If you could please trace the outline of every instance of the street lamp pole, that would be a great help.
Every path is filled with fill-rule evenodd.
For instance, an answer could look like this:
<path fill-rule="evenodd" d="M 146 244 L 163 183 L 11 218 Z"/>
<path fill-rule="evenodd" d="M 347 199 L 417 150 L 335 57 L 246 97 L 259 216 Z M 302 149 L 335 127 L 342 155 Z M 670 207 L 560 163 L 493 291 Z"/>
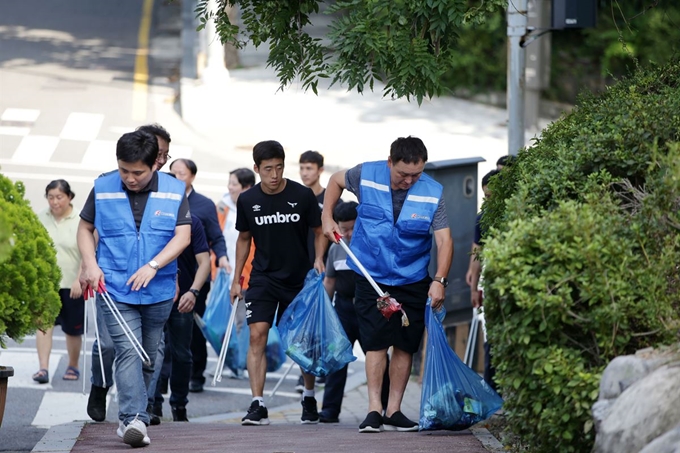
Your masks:
<path fill-rule="evenodd" d="M 509 0 L 507 10 L 508 63 L 507 86 L 508 134 L 508 155 L 518 155 L 519 150 L 523 148 L 525 143 L 525 50 L 521 45 L 522 37 L 526 34 L 527 24 L 527 0 Z"/>

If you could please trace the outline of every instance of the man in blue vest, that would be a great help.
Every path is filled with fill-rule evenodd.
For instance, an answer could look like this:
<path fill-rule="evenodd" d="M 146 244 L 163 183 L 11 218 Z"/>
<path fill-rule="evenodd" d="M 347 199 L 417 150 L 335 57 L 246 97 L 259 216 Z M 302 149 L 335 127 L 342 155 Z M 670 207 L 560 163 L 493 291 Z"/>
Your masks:
<path fill-rule="evenodd" d="M 140 130 L 122 135 L 115 148 L 119 171 L 106 174 L 95 180 L 93 189 L 83 209 L 78 230 L 78 244 L 82 257 L 82 280 L 94 288 L 104 284 L 115 305 L 150 359 L 150 364 L 144 364 L 112 312 L 99 295 L 97 299 L 97 310 L 101 310 L 115 349 L 115 377 L 119 394 L 119 423 L 118 434 L 124 442 L 134 447 L 146 446 L 150 443 L 146 427 L 149 423 L 147 408 L 147 384 L 153 373 L 153 365 L 163 328 L 172 308 L 177 270 L 176 258 L 190 243 L 191 218 L 183 184 L 170 176 L 153 171 L 159 150 L 158 141 L 154 135 Z M 96 244 L 95 228 L 100 239 Z"/>
<path fill-rule="evenodd" d="M 334 233 L 342 233 L 331 215 L 344 189 L 354 193 L 359 201 L 358 213 L 350 246 L 355 255 L 382 289 L 402 304 L 410 322 L 409 326 L 402 326 L 400 314 L 385 318 L 376 306 L 377 294 L 354 262 L 348 259 L 348 264 L 356 273 L 355 309 L 357 314 L 360 338 L 366 353 L 366 370 L 369 402 L 368 415 L 359 428 L 360 432 L 379 432 L 384 429 L 402 431 L 418 431 L 418 423 L 407 418 L 401 411 L 401 403 L 411 370 L 412 356 L 419 348 L 424 329 L 424 314 L 427 297 L 431 298 L 433 309 L 438 309 L 444 301 L 447 278 L 453 255 L 453 244 L 442 194 L 442 185 L 423 173 L 428 158 L 426 147 L 420 139 L 413 137 L 396 139 L 392 144 L 387 161 L 367 162 L 350 169 L 334 173 L 327 186 L 322 217 L 324 235 L 335 242 Z M 388 405 L 384 408 L 381 402 L 381 388 L 387 361 L 387 349 L 393 348 L 389 367 L 390 387 Z M 428 273 L 433 233 L 437 249 L 436 275 L 431 278 Z"/>

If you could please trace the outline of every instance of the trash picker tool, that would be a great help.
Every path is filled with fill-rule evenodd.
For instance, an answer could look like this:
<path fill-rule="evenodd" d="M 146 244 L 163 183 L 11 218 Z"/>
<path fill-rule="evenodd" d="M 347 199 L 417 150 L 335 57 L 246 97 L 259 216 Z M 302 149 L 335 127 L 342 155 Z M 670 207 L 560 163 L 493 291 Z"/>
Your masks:
<path fill-rule="evenodd" d="M 84 298 L 84 316 L 83 331 L 84 329 L 82 345 L 83 365 L 83 372 L 87 371 L 87 332 L 88 312 L 87 307 L 90 300 L 90 287 L 88 286 L 83 294 Z M 82 392 L 84 396 L 86 393 L 86 379 L 83 379 L 83 388 Z"/>
<path fill-rule="evenodd" d="M 477 308 L 473 308 L 473 312 L 472 317 L 469 334 L 464 357 L 464 362 L 468 367 L 472 368 L 473 361 L 478 335 L 478 328 L 480 321 L 478 313 Z"/>
<path fill-rule="evenodd" d="M 213 377 L 212 384 L 214 387 L 217 382 L 221 382 L 222 374 L 222 370 L 224 366 L 225 361 L 230 339 L 235 321 L 236 312 L 240 299 L 237 297 L 233 305 L 227 326 L 226 332 L 224 337 L 217 364 L 216 370 Z"/>
<path fill-rule="evenodd" d="M 407 315 L 400 304 L 386 292 L 382 291 L 373 278 L 369 275 L 367 271 L 354 254 L 346 243 L 341 240 L 342 236 L 337 233 L 334 233 L 336 239 L 360 270 L 363 275 L 369 282 L 378 294 L 377 305 L 378 308 L 385 317 L 389 319 L 394 312 L 401 311 L 402 313 L 401 322 L 403 326 L 409 326 L 409 321 Z"/>
<path fill-rule="evenodd" d="M 92 300 L 93 310 L 93 317 L 95 329 L 95 335 L 97 342 L 99 359 L 102 377 L 103 383 L 103 388 L 108 388 L 106 378 L 104 363 L 104 359 L 102 353 L 97 314 L 96 299 L 94 290 L 88 286 L 86 290 L 88 293 L 88 298 Z"/>
<path fill-rule="evenodd" d="M 99 281 L 98 291 L 104 301 L 111 311 L 114 317 L 131 343 L 136 352 L 144 364 L 151 368 L 152 364 L 149 357 L 144 349 L 119 311 L 106 289 L 103 283 Z"/>
<path fill-rule="evenodd" d="M 275 386 L 271 391 L 269 395 L 270 398 L 274 397 L 278 389 L 281 385 L 293 367 L 296 363 L 292 360 L 291 362 L 284 373 L 279 380 Z"/>

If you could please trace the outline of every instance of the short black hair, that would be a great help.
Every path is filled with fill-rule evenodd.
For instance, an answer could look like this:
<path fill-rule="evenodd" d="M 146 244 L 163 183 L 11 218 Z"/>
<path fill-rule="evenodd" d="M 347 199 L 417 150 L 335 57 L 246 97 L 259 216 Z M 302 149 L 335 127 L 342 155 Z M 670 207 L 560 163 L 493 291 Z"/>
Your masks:
<path fill-rule="evenodd" d="M 299 163 L 311 163 L 316 164 L 321 169 L 324 165 L 324 159 L 323 155 L 316 151 L 308 150 L 301 154 L 299 161 Z"/>
<path fill-rule="evenodd" d="M 427 162 L 428 158 L 427 150 L 421 139 L 410 136 L 408 137 L 401 137 L 397 139 L 391 144 L 390 153 L 391 162 L 395 164 L 401 161 L 407 164 L 416 164 L 422 162 Z"/>
<path fill-rule="evenodd" d="M 155 136 L 158 136 L 165 140 L 168 144 L 171 142 L 171 138 L 167 130 L 157 123 L 152 123 L 154 124 L 149 124 L 140 126 L 135 130 L 147 132 Z"/>
<path fill-rule="evenodd" d="M 253 148 L 253 158 L 255 165 L 259 168 L 261 161 L 279 158 L 285 162 L 285 152 L 282 146 L 278 141 L 272 140 L 258 142 Z"/>
<path fill-rule="evenodd" d="M 57 179 L 59 180 L 54 180 L 49 183 L 46 187 L 45 192 L 45 197 L 47 197 L 50 190 L 57 189 L 68 196 L 71 201 L 75 197 L 75 193 L 71 190 L 70 185 L 66 180 L 62 179 Z"/>
<path fill-rule="evenodd" d="M 488 186 L 489 183 L 491 178 L 492 177 L 500 173 L 500 170 L 494 169 L 493 169 L 485 175 L 482 179 L 482 187 Z"/>
<path fill-rule="evenodd" d="M 239 168 L 234 170 L 229 173 L 231 175 L 235 175 L 239 183 L 243 187 L 251 187 L 255 185 L 255 176 L 254 172 L 250 169 L 246 168 Z"/>
<path fill-rule="evenodd" d="M 343 222 L 347 221 L 356 220 L 357 216 L 357 209 L 358 203 L 353 201 L 346 202 L 341 202 L 334 207 L 333 215 L 335 222 Z"/>
<path fill-rule="evenodd" d="M 172 166 L 177 162 L 180 162 L 184 164 L 194 177 L 197 173 L 197 166 L 193 160 L 184 158 L 181 158 L 174 160 L 170 165 L 169 169 L 172 170 Z"/>
<path fill-rule="evenodd" d="M 116 159 L 128 163 L 132 163 L 141 162 L 152 169 L 158 156 L 158 142 L 156 136 L 144 131 L 138 130 L 121 135 L 116 146 Z"/>
<path fill-rule="evenodd" d="M 515 156 L 509 155 L 504 155 L 497 160 L 496 165 L 509 166 L 514 162 L 515 158 Z"/>

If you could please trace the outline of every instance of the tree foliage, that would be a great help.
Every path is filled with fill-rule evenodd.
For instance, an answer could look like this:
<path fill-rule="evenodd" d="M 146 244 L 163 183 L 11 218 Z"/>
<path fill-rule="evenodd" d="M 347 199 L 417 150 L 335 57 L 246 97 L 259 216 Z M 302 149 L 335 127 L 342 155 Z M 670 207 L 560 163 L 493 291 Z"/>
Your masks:
<path fill-rule="evenodd" d="M 666 65 L 639 72 L 609 88 L 602 96 L 584 96 L 573 111 L 548 127 L 533 145 L 520 153 L 517 160 L 490 181 L 491 198 L 484 204 L 484 219 L 491 227 L 491 238 L 485 244 L 485 308 L 488 332 L 511 429 L 535 452 L 588 452 L 594 439 L 590 409 L 598 394 L 599 377 L 606 364 L 617 355 L 629 354 L 640 348 L 678 341 L 680 327 L 680 114 L 680 61 L 675 60 Z"/>
<path fill-rule="evenodd" d="M 248 0 L 216 0 L 217 10 L 210 10 L 208 0 L 199 0 L 196 10 L 202 29 L 209 20 L 214 20 L 222 43 L 230 43 L 240 48 L 251 42 L 257 47 L 267 42 L 269 46 L 268 65 L 275 69 L 282 88 L 299 78 L 304 89 L 317 90 L 319 78 L 327 78 L 361 92 L 367 88 L 373 89 L 375 80 L 385 83 L 384 96 L 415 98 L 419 103 L 424 98 L 442 94 L 441 76 L 456 65 L 454 52 L 461 27 L 469 23 L 481 24 L 487 15 L 506 6 L 506 0 L 487 0 L 480 2 L 463 0 L 337 0 L 322 12 L 333 17 L 327 46 L 321 38 L 309 35 L 309 27 L 315 14 L 319 13 L 323 0 L 282 0 L 270 1 Z M 225 6 L 239 6 L 241 13 L 241 24 L 231 24 L 225 10 Z"/>
<path fill-rule="evenodd" d="M 4 335 L 19 342 L 25 335 L 32 333 L 37 329 L 46 329 L 53 326 L 60 309 L 61 304 L 58 292 L 61 278 L 61 273 L 56 260 L 56 252 L 48 233 L 24 197 L 25 191 L 23 184 L 19 182 L 14 184 L 6 177 L 0 174 L 0 211 L 5 222 L 5 229 L 0 224 L 0 246 L 3 238 L 8 232 L 10 245 L 6 259 L 0 262 L 0 336 L 0 346 L 5 347 Z"/>

